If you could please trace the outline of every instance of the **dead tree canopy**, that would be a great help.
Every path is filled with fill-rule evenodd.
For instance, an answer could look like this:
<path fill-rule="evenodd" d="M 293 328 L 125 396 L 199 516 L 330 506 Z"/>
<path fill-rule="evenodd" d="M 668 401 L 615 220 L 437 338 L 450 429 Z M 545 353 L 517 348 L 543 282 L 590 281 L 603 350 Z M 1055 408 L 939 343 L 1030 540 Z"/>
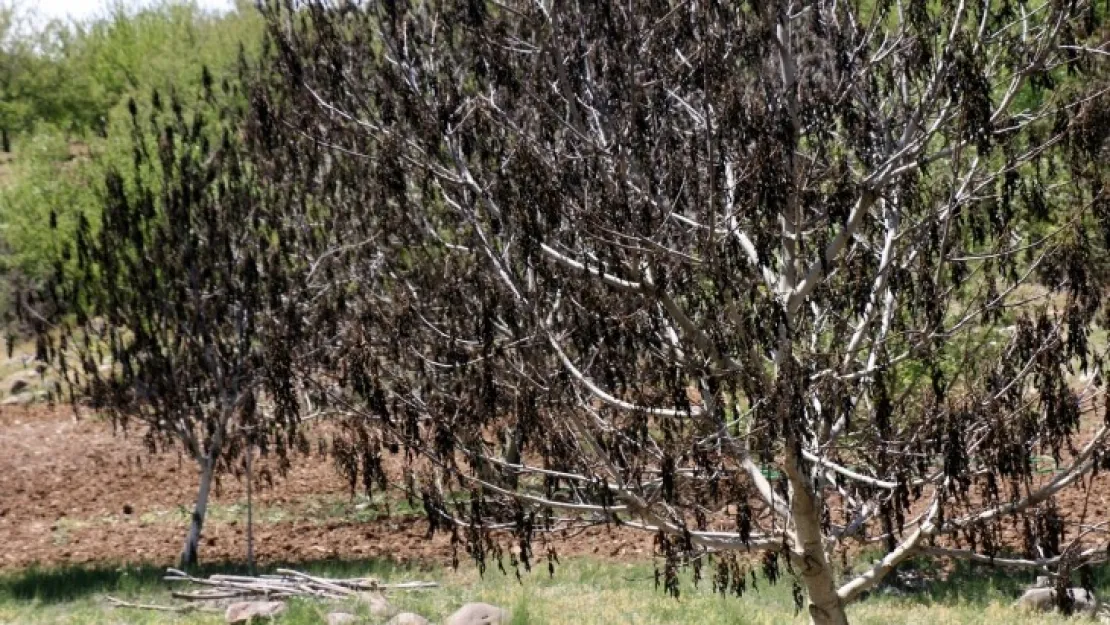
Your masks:
<path fill-rule="evenodd" d="M 1048 566 L 1091 555 L 1076 545 L 1079 519 L 1057 522 L 1054 501 L 1102 464 L 1108 431 L 1100 415 L 1103 357 L 1089 341 L 1101 304 L 1107 207 L 1105 50 L 1099 47 L 1102 9 L 1085 2 L 519 2 L 428 2 L 303 3 L 268 6 L 270 78 L 254 95 L 250 134 L 263 168 L 287 190 L 286 210 L 304 215 L 297 245 L 319 263 L 309 285 L 319 366 L 342 379 L 333 400 L 355 415 L 369 469 L 390 440 L 429 460 L 434 470 L 409 477 L 435 522 L 482 544 L 482 528 L 513 527 L 524 540 L 552 525 L 615 522 L 657 534 L 668 587 L 676 591 L 675 564 L 704 551 L 716 552 L 720 587 L 737 588 L 743 571 L 730 554 L 763 549 L 772 575 L 779 563 L 798 574 L 815 623 L 846 623 L 844 608 L 906 559 L 927 552 Z M 832 556 L 851 543 L 885 545 L 887 554 L 863 575 L 842 577 Z M 1038 472 L 1040 455 L 1054 459 L 1061 469 L 1047 479 Z M 465 505 L 445 504 L 445 489 L 471 492 Z M 1025 540 L 1007 542 L 1007 527 Z"/>
<path fill-rule="evenodd" d="M 137 422 L 151 452 L 177 448 L 197 463 L 198 493 L 181 559 L 184 566 L 197 564 L 199 540 L 213 483 L 221 472 L 234 471 L 246 448 L 277 455 L 282 470 L 287 452 L 297 443 L 298 408 L 291 350 L 274 348 L 295 341 L 299 327 L 297 287 L 307 266 L 294 255 L 281 253 L 283 225 L 279 214 L 268 210 L 267 194 L 276 190 L 260 182 L 243 151 L 237 129 L 242 117 L 243 95 L 233 83 L 216 84 L 205 70 L 201 94 L 152 94 L 148 102 L 130 101 L 132 162 L 127 166 L 108 166 L 100 192 L 100 215 L 80 217 L 76 233 L 71 233 L 44 292 L 30 298 L 24 314 L 37 332 L 40 354 L 58 366 L 73 402 L 85 402 L 124 429 Z"/>
<path fill-rule="evenodd" d="M 1037 566 L 1065 565 L 1088 558 L 1102 534 L 1079 535 L 1079 519 L 1062 519 L 1054 502 L 1104 464 L 1108 426 L 1094 411 L 1102 405 L 1102 357 L 1090 337 L 1102 307 L 1104 249 L 1110 242 L 1104 8 L 1087 1 L 726 2 L 370 1 L 265 5 L 269 36 L 242 134 L 246 165 L 215 177 L 229 183 L 171 186 L 162 222 L 144 220 L 142 207 L 109 205 L 137 224 L 138 243 L 180 241 L 180 253 L 147 289 L 135 257 L 104 297 L 150 308 L 133 317 L 112 317 L 133 332 L 120 345 L 153 346 L 152 376 L 122 374 L 166 428 L 182 411 L 157 412 L 155 397 L 178 397 L 206 425 L 237 371 L 264 371 L 273 394 L 304 373 L 320 398 L 351 414 L 346 467 L 371 483 L 382 482 L 380 453 L 396 444 L 413 459 L 405 487 L 422 499 L 433 526 L 458 533 L 483 563 L 493 529 L 512 529 L 527 567 L 533 538 L 558 525 L 617 523 L 656 534 L 666 588 L 678 593 L 676 567 L 705 551 L 716 553 L 714 581 L 721 589 L 743 589 L 749 551 L 764 551 L 763 570 L 774 580 L 780 565 L 797 576 L 814 623 L 846 623 L 845 607 L 912 555 L 931 553 Z M 887 554 L 862 575 L 844 575 L 833 556 L 853 543 L 883 545 Z M 171 213 L 180 198 L 201 201 L 179 221 Z M 1061 469 L 1044 478 L 1039 457 L 1052 458 Z M 237 216 L 227 198 L 253 198 Z M 104 239 L 99 264 L 117 263 Z"/>

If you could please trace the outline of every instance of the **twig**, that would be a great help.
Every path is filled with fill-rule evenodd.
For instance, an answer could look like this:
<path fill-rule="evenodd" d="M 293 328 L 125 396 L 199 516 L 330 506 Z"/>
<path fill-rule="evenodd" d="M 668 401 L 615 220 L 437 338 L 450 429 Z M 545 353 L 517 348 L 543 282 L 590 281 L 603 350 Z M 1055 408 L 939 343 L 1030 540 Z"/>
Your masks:
<path fill-rule="evenodd" d="M 157 611 L 180 613 L 185 613 L 195 611 L 213 611 L 211 610 L 203 610 L 198 606 L 188 604 L 179 606 L 150 604 L 143 604 L 128 602 L 116 598 L 109 595 L 105 595 L 105 599 L 115 607 L 119 607 Z"/>
<path fill-rule="evenodd" d="M 385 590 L 417 590 L 435 588 L 439 587 L 438 582 L 417 581 L 392 584 L 377 584 L 377 588 Z"/>
<path fill-rule="evenodd" d="M 346 599 L 361 591 L 404 590 L 417 590 L 438 587 L 436 582 L 419 581 L 383 584 L 372 578 L 328 579 L 289 569 L 277 569 L 277 575 L 269 574 L 258 576 L 228 575 L 218 574 L 203 578 L 195 577 L 177 569 L 168 568 L 165 581 L 186 582 L 208 587 L 214 590 L 173 593 L 175 597 L 195 601 L 261 595 L 270 598 L 284 598 L 297 596 L 330 599 Z"/>
<path fill-rule="evenodd" d="M 332 590 L 347 596 L 352 595 L 354 591 L 324 579 L 319 578 L 293 570 L 287 569 L 277 569 L 277 573 L 291 576 L 310 581 L 316 584 Z"/>
<path fill-rule="evenodd" d="M 194 601 L 201 601 L 239 598 L 250 594 L 249 591 L 238 590 L 218 591 L 212 592 L 206 592 L 202 591 L 192 592 L 185 592 L 175 591 L 171 592 L 171 597 Z"/>

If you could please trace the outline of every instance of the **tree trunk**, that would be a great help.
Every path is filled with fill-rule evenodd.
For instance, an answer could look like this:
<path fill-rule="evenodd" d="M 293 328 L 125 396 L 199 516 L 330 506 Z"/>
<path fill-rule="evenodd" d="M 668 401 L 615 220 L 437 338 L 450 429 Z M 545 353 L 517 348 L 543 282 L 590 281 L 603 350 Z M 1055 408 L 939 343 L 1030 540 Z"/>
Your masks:
<path fill-rule="evenodd" d="M 4 128 L 0 128 L 0 151 L 11 153 L 11 146 L 9 132 L 7 127 L 2 127 Z"/>
<path fill-rule="evenodd" d="M 503 430 L 502 435 L 502 456 L 504 461 L 510 464 L 517 465 L 521 462 L 520 452 L 521 426 L 518 424 L 512 428 Z M 502 472 L 503 478 L 507 487 L 514 490 L 518 487 L 518 477 L 515 469 L 505 468 Z"/>
<path fill-rule="evenodd" d="M 848 625 L 849 622 L 844 607 L 838 603 L 836 607 L 831 611 L 816 605 L 811 599 L 809 603 L 809 611 L 812 625 Z"/>
<path fill-rule="evenodd" d="M 837 593 L 835 576 L 826 555 L 821 527 L 821 508 L 813 492 L 811 483 L 801 468 L 797 457 L 788 440 L 785 468 L 793 490 L 791 505 L 791 510 L 801 551 L 801 571 L 808 597 L 808 609 L 812 625 L 849 625 L 845 608 Z"/>
<path fill-rule="evenodd" d="M 196 501 L 191 521 L 191 525 L 180 560 L 180 568 L 192 568 L 198 563 L 198 546 L 205 516 L 215 467 L 215 459 L 214 454 L 210 454 L 200 462 L 201 468 L 200 482 Z"/>

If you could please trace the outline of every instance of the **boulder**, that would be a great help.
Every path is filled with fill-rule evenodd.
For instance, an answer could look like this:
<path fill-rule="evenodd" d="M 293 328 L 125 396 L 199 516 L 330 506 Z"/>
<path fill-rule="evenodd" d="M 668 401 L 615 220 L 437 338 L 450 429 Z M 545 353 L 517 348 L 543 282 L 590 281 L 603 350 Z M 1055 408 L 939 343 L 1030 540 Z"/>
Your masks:
<path fill-rule="evenodd" d="M 358 622 L 358 617 L 353 614 L 342 612 L 334 612 L 327 614 L 326 619 L 327 625 L 351 625 Z"/>
<path fill-rule="evenodd" d="M 391 616 L 396 613 L 396 610 L 380 592 L 364 592 L 358 594 L 358 600 L 367 606 L 371 615 L 376 617 L 383 618 Z"/>
<path fill-rule="evenodd" d="M 430 625 L 429 621 L 423 617 L 417 614 L 409 612 L 404 612 L 398 614 L 385 624 L 388 625 Z"/>
<path fill-rule="evenodd" d="M 41 376 L 29 369 L 23 369 L 13 373 L 5 378 L 0 385 L 1 389 L 11 395 L 16 395 L 31 390 L 41 380 Z"/>
<path fill-rule="evenodd" d="M 247 624 L 256 620 L 271 619 L 285 611 L 286 606 L 284 602 L 276 601 L 249 601 L 229 604 L 225 613 L 225 621 L 230 624 Z"/>
<path fill-rule="evenodd" d="M 463 606 L 445 620 L 444 625 L 508 625 L 511 616 L 509 612 L 496 606 L 484 603 L 470 603 Z"/>
<path fill-rule="evenodd" d="M 33 404 L 37 396 L 29 391 L 25 391 L 6 398 L 0 401 L 0 406 L 11 406 L 15 405 L 22 406 Z"/>
<path fill-rule="evenodd" d="M 1044 612 L 1052 611 L 1056 606 L 1056 589 L 1049 587 L 1035 587 L 1029 589 L 1016 601 L 1015 606 L 1026 610 Z M 1083 588 L 1074 587 L 1067 590 L 1073 602 L 1074 613 L 1093 615 L 1097 612 L 1100 606 L 1100 602 L 1094 594 Z"/>

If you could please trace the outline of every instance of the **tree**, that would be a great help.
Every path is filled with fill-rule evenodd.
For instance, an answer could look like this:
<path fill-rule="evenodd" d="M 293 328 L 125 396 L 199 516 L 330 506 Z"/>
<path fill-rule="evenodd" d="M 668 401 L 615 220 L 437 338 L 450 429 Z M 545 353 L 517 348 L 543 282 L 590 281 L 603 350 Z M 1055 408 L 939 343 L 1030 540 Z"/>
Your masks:
<path fill-rule="evenodd" d="M 95 96 L 95 82 L 88 72 L 76 71 L 73 55 L 73 34 L 68 24 L 58 20 L 43 20 L 31 9 L 27 9 L 22 2 L 0 2 L 0 149 L 10 152 L 15 135 L 31 131 L 39 124 L 53 124 L 68 131 L 88 128 L 93 120 L 104 113 L 102 105 Z"/>
<path fill-rule="evenodd" d="M 282 252 L 285 225 L 267 210 L 268 198 L 240 151 L 237 129 L 240 94 L 225 80 L 218 95 L 205 69 L 201 98 L 190 113 L 176 94 L 165 100 L 155 91 L 148 110 L 131 100 L 134 170 L 108 169 L 101 193 L 102 211 L 95 229 L 82 214 L 74 238 L 63 237 L 65 247 L 43 297 L 28 302 L 23 311 L 37 333 L 41 356 L 58 365 L 75 402 L 86 401 L 125 428 L 137 421 L 152 452 L 177 445 L 198 464 L 198 494 L 181 557 L 182 566 L 194 565 L 213 481 L 221 470 L 229 470 L 255 447 L 282 459 L 299 440 L 291 353 L 268 351 L 283 341 L 294 341 L 298 330 L 296 260 Z"/>
<path fill-rule="evenodd" d="M 26 125 L 31 109 L 32 88 L 39 69 L 32 38 L 27 31 L 29 27 L 29 16 L 15 4 L 5 2 L 0 5 L 0 151 L 10 152 L 12 133 Z"/>
<path fill-rule="evenodd" d="M 561 524 L 612 523 L 656 533 L 667 588 L 678 593 L 676 567 L 707 551 L 716 555 L 715 585 L 743 589 L 745 552 L 762 551 L 762 567 L 773 580 L 784 565 L 803 588 L 813 623 L 847 623 L 846 608 L 908 559 L 924 553 L 1063 570 L 1101 553 L 1055 505 L 1058 495 L 1104 465 L 1108 428 L 1093 416 L 1102 395 L 1102 359 L 1089 342 L 1104 283 L 1093 248 L 1107 235 L 1106 85 L 1084 82 L 1106 53 L 1093 39 L 1102 11 L 1088 2 L 657 2 L 653 3 L 429 2 L 271 4 L 266 10 L 273 67 L 255 95 L 250 133 L 263 176 L 281 178 L 285 213 L 301 215 L 296 246 L 318 263 L 306 286 L 315 294 L 309 317 L 320 370 L 334 371 L 349 394 L 328 395 L 350 413 L 371 475 L 383 446 L 399 443 L 414 454 L 407 483 L 420 492 L 434 525 L 463 533 L 475 558 L 485 559 L 491 528 L 513 528 L 526 566 L 535 533 Z M 885 545 L 886 554 L 860 575 L 837 570 L 834 555 L 851 543 Z M 1061 469 L 1047 479 L 1037 472 L 1035 454 L 1051 455 Z M 447 505 L 445 488 L 472 494 L 462 505 Z"/>

